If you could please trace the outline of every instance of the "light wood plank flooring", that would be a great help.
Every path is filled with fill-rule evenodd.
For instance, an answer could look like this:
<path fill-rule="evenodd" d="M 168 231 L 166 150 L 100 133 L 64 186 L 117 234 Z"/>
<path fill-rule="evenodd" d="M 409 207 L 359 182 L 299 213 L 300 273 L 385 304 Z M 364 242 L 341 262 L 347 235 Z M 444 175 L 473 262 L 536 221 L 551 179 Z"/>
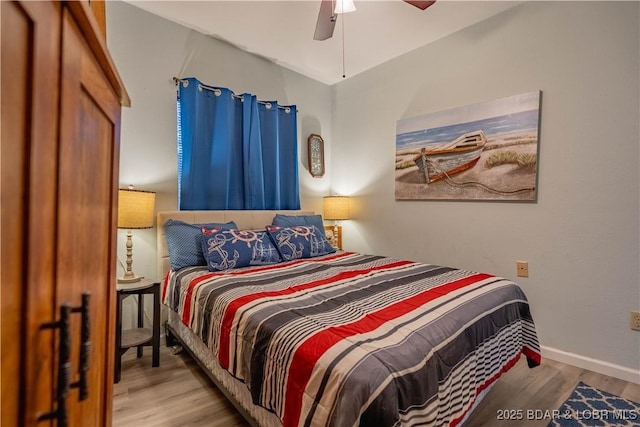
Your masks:
<path fill-rule="evenodd" d="M 174 356 L 166 346 L 161 346 L 160 367 L 151 368 L 151 348 L 145 348 L 145 355 L 137 360 L 133 349 L 123 356 L 121 383 L 114 384 L 113 427 L 182 426 L 236 427 L 249 426 L 185 351 Z M 500 379 L 466 423 L 464 427 L 510 426 L 545 427 L 550 420 L 500 421 L 496 419 L 499 410 L 509 409 L 538 410 L 557 409 L 566 400 L 577 383 L 582 381 L 592 386 L 640 403 L 640 386 L 550 360 L 544 360 L 540 367 L 529 369 L 523 357 L 511 370 Z"/>

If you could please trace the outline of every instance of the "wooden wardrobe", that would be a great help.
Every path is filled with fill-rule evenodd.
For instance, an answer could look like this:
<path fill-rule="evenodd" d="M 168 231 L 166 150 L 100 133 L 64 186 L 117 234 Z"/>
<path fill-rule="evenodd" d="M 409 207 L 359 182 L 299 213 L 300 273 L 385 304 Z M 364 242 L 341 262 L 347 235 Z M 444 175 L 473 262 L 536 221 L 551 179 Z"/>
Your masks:
<path fill-rule="evenodd" d="M 1 11 L 1 358 L 1 426 L 107 426 L 111 424 L 116 266 L 116 233 L 120 116 L 121 105 L 129 105 L 129 99 L 106 48 L 106 43 L 86 2 L 1 1 Z"/>

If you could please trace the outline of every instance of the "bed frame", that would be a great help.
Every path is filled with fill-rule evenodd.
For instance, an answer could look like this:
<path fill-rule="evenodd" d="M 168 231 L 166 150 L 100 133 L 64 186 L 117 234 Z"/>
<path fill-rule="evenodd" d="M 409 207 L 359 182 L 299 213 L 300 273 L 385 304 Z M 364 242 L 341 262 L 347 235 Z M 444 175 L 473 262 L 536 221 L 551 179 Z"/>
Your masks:
<path fill-rule="evenodd" d="M 180 318 L 173 312 L 168 310 L 168 319 L 166 323 L 166 331 L 167 345 L 171 346 L 178 342 L 192 357 L 217 387 L 234 406 L 252 427 L 281 427 L 280 420 L 272 413 L 252 403 L 250 393 L 246 386 L 220 367 L 204 344 L 198 339 L 194 333 L 181 323 Z M 270 224 L 276 214 L 298 215 L 313 215 L 313 211 L 270 210 L 264 211 L 175 211 L 159 212 L 157 216 L 157 254 L 158 276 L 162 281 L 170 267 L 164 225 L 170 219 L 180 220 L 192 224 L 234 221 L 240 229 L 246 229 L 259 230 Z"/>

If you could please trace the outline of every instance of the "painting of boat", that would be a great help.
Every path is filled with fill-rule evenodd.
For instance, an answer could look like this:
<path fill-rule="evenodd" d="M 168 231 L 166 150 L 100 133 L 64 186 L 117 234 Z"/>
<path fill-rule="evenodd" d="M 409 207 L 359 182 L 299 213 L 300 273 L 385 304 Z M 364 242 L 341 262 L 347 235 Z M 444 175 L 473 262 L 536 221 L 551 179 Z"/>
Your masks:
<path fill-rule="evenodd" d="M 396 123 L 394 184 L 395 182 L 395 200 L 484 200 L 537 201 L 538 158 L 541 91 L 533 91 L 497 99 L 401 118 Z"/>
<path fill-rule="evenodd" d="M 416 155 L 413 160 L 425 177 L 426 183 L 428 184 L 471 168 L 477 163 L 485 147 L 487 140 L 483 130 L 478 130 L 465 133 L 448 143 L 436 145 L 434 144 L 428 148 L 422 148 L 420 154 Z"/>

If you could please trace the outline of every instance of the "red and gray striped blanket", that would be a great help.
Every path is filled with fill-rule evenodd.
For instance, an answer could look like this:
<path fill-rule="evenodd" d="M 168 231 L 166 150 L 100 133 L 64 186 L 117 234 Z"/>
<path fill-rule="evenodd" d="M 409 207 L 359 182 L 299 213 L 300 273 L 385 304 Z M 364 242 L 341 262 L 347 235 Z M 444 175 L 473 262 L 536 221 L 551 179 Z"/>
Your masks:
<path fill-rule="evenodd" d="M 480 394 L 524 354 L 532 368 L 540 363 L 539 345 L 526 297 L 516 284 L 503 278 L 457 269 L 350 252 L 339 252 L 327 256 L 222 272 L 209 272 L 204 268 L 190 267 L 168 275 L 163 291 L 164 303 L 181 316 L 183 323 L 195 332 L 210 349 L 221 366 L 249 387 L 254 403 L 276 414 L 285 426 L 439 426 L 459 424 Z"/>

